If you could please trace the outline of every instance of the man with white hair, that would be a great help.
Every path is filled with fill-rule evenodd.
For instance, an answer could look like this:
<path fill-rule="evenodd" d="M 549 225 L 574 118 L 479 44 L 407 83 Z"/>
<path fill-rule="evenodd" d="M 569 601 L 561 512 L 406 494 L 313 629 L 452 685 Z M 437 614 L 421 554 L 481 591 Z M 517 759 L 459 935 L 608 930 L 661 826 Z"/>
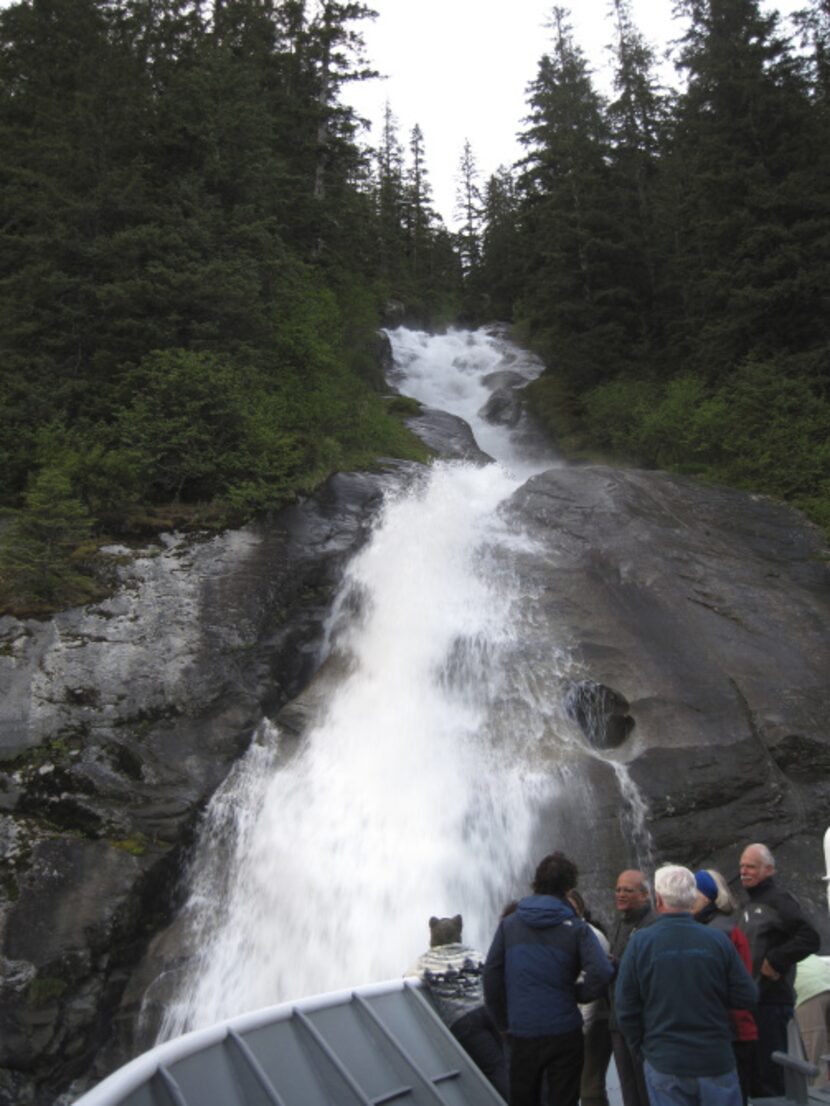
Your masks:
<path fill-rule="evenodd" d="M 633 1052 L 643 1056 L 645 1080 L 652 1106 L 742 1106 L 742 1097 L 732 1048 L 729 1009 L 754 1008 L 758 992 L 727 934 L 698 924 L 691 913 L 696 899 L 696 880 L 690 869 L 668 864 L 657 871 L 654 882 L 658 919 L 650 926 L 633 934 L 622 959 L 615 988 L 615 1007 L 618 1024 Z"/>
<path fill-rule="evenodd" d="M 796 964 L 820 949 L 820 934 L 807 920 L 796 897 L 775 884 L 775 861 L 767 845 L 756 843 L 745 847 L 740 859 L 740 881 L 750 901 L 741 911 L 737 923 L 748 939 L 752 961 L 753 976 L 759 988 L 758 1008 L 755 1014 L 759 1034 L 758 1049 L 759 1071 L 750 1092 L 759 1098 L 784 1095 L 784 1070 L 771 1059 L 774 1051 L 787 1052 L 787 1025 L 794 1015 L 795 994 L 794 987 Z"/>

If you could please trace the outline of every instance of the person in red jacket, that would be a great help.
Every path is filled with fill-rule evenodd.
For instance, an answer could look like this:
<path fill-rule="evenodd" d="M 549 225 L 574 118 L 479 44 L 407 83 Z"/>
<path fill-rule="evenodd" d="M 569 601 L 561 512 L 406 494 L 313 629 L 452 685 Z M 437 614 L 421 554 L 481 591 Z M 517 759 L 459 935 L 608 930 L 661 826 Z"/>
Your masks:
<path fill-rule="evenodd" d="M 749 943 L 743 932 L 737 928 L 738 907 L 722 875 L 714 869 L 699 870 L 694 873 L 697 890 L 697 897 L 693 911 L 695 919 L 703 924 L 710 925 L 727 933 L 747 970 L 751 975 L 752 967 Z M 732 1042 L 744 1106 L 748 1103 L 750 1083 L 757 1077 L 758 1059 L 758 1030 L 753 1014 L 747 1010 L 730 1010 L 733 1037 Z"/>

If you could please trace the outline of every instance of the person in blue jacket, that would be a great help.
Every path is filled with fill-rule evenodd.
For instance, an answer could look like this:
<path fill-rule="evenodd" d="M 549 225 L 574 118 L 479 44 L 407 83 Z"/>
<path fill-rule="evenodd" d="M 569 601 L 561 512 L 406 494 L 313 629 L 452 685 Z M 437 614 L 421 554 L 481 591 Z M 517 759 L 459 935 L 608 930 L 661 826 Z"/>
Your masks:
<path fill-rule="evenodd" d="M 698 924 L 692 913 L 696 898 L 695 876 L 688 868 L 666 864 L 655 874 L 654 887 L 658 918 L 651 926 L 633 933 L 620 964 L 614 994 L 617 1022 L 633 1053 L 642 1055 L 645 1078 L 651 1106 L 743 1106 L 733 1047 L 729 1010 L 755 1008 L 758 990 L 726 932 Z"/>
<path fill-rule="evenodd" d="M 510 1055 L 510 1106 L 539 1106 L 543 1081 L 547 1082 L 547 1099 L 550 1106 L 578 1106 L 583 1054 L 582 1016 L 577 1005 L 601 997 L 614 974 L 612 966 L 589 925 L 579 918 L 564 896 L 577 885 L 578 872 L 574 863 L 558 851 L 539 862 L 532 885 L 533 894 L 520 900 L 514 911 L 502 918 L 484 964 L 483 980 L 485 1001 L 500 1029 L 509 1033 Z"/>

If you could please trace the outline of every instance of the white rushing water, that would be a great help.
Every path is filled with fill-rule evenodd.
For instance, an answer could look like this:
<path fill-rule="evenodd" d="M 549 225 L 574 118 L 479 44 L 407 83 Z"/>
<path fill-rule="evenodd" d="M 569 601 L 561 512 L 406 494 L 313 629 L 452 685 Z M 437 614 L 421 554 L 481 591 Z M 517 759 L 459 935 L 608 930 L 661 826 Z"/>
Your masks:
<path fill-rule="evenodd" d="M 348 663 L 297 756 L 280 766 L 280 734 L 267 725 L 210 804 L 191 878 L 191 896 L 185 911 L 193 954 L 186 981 L 167 1013 L 162 1035 L 166 1037 L 258 1006 L 400 975 L 428 944 L 427 918 L 463 913 L 467 943 L 486 948 L 501 906 L 526 887 L 528 857 L 538 811 L 554 807 L 557 789 L 577 786 L 565 765 L 561 774 L 538 768 L 533 747 L 543 730 L 533 692 L 519 683 L 507 660 L 519 632 L 514 615 L 522 583 L 510 569 L 511 554 L 526 548 L 528 540 L 503 526 L 497 508 L 530 473 L 552 464 L 550 456 L 532 460 L 518 450 L 509 431 L 483 423 L 476 414 L 490 393 L 480 380 L 502 368 L 533 378 L 540 365 L 499 338 L 481 331 L 434 337 L 399 329 L 392 336 L 400 391 L 465 418 L 497 465 L 437 462 L 413 485 L 389 495 L 372 535 L 347 571 L 331 618 L 330 645 Z M 503 704 L 522 698 L 523 724 Z"/>

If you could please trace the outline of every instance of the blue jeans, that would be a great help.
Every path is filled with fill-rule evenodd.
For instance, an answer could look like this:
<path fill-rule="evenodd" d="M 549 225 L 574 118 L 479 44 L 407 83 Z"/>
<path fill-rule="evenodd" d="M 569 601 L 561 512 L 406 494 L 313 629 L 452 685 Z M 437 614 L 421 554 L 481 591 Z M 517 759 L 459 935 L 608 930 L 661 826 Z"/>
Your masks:
<path fill-rule="evenodd" d="M 670 1075 L 656 1071 L 646 1060 L 644 1066 L 644 1073 L 651 1106 L 742 1106 L 742 1095 L 736 1069 L 720 1075 L 691 1077 Z"/>

